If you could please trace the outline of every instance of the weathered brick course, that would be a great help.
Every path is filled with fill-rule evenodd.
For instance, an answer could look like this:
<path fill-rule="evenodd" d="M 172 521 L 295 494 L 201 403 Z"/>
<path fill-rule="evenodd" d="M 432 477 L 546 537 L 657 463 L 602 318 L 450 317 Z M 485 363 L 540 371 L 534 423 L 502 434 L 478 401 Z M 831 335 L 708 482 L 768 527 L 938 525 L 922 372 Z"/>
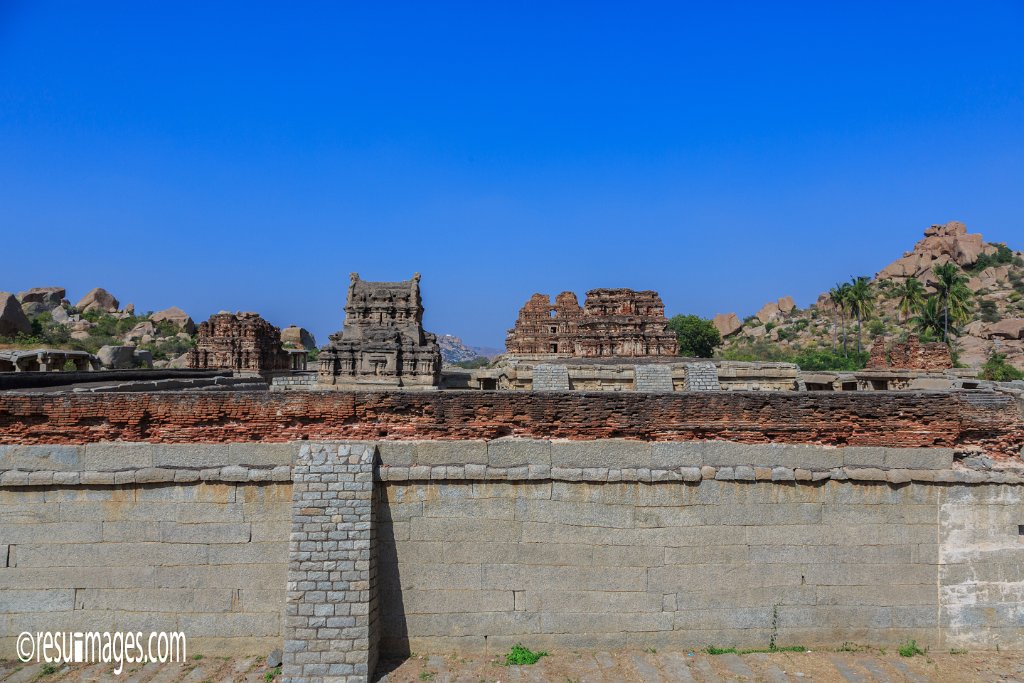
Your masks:
<path fill-rule="evenodd" d="M 977 447 L 997 456 L 1017 456 L 1024 445 L 1024 429 L 1016 402 L 1008 394 L 967 392 L 937 393 L 826 393 L 740 392 L 706 393 L 457 392 L 422 393 L 356 392 L 318 393 L 286 393 L 30 394 L 0 394 L 0 443 L 15 445 L 139 441 L 155 443 L 275 442 L 313 440 L 493 439 L 505 436 L 578 439 L 620 438 L 650 441 L 725 440 L 742 443 L 773 443 L 936 448 Z M 154 464 L 183 462 L 180 458 L 161 461 L 157 455 Z"/>

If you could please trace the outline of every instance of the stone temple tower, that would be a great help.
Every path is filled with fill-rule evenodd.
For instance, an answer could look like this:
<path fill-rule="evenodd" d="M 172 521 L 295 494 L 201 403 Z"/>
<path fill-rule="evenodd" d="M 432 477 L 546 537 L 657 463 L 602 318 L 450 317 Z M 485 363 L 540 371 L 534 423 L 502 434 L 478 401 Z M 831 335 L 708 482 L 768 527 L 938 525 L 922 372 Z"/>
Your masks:
<path fill-rule="evenodd" d="M 435 389 L 439 382 L 442 363 L 439 346 L 435 335 L 424 331 L 422 326 L 423 308 L 419 286 L 420 274 L 416 273 L 410 280 L 398 282 L 372 282 L 361 280 L 357 273 L 351 273 L 345 309 L 346 318 L 342 330 L 330 335 L 330 342 L 322 348 L 319 357 L 318 383 L 322 388 L 367 390 L 374 389 Z"/>

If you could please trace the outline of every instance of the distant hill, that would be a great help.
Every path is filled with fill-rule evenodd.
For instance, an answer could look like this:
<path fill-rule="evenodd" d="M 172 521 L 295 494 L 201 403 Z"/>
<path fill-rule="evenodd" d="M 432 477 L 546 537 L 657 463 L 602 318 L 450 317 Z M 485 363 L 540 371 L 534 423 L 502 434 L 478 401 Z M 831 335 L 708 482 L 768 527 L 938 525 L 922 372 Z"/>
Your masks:
<path fill-rule="evenodd" d="M 440 348 L 443 362 L 447 364 L 452 364 L 470 360 L 480 357 L 481 355 L 469 347 L 457 336 L 444 334 L 446 335 L 438 335 L 438 341 Z"/>
<path fill-rule="evenodd" d="M 961 365 L 978 368 L 994 353 L 1004 355 L 1009 363 L 1024 370 L 1024 256 L 1006 245 L 985 242 L 981 234 L 969 233 L 962 222 L 930 226 L 916 246 L 869 279 L 875 303 L 875 313 L 863 321 L 862 340 L 865 352 L 869 349 L 874 338 L 881 335 L 888 339 L 902 338 L 911 333 L 920 333 L 920 311 L 900 312 L 901 290 L 910 277 L 922 283 L 925 299 L 936 292 L 934 267 L 951 262 L 967 279 L 966 285 L 972 295 L 966 318 L 951 337 L 953 350 Z M 719 356 L 741 360 L 774 360 L 792 356 L 808 350 L 842 348 L 843 316 L 832 304 L 829 293 L 824 291 L 808 308 L 799 309 L 788 295 L 767 303 L 754 314 L 742 319 L 734 313 L 720 314 L 713 320 L 724 340 Z M 845 324 L 848 349 L 856 349 L 858 323 L 847 314 Z"/>

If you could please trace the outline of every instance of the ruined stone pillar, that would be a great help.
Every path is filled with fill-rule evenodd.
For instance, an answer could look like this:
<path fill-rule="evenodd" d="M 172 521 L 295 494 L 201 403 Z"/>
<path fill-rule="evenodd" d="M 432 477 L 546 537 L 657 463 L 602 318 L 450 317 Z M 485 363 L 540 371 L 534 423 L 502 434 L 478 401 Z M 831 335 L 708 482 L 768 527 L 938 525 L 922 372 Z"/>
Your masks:
<path fill-rule="evenodd" d="M 377 658 L 376 566 L 373 557 L 374 523 L 374 494 L 373 471 L 376 455 L 376 447 L 362 445 L 330 444 L 311 444 L 302 446 L 293 470 L 292 523 L 289 546 L 288 589 L 282 679 L 293 683 L 364 683 L 370 680 Z"/>

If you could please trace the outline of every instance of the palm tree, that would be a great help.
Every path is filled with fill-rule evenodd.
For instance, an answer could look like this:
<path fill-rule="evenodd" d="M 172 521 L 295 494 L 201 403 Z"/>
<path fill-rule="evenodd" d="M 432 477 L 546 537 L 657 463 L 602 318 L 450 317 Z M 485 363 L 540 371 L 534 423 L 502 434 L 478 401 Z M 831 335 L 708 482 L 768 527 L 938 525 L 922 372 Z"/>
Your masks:
<path fill-rule="evenodd" d="M 923 306 L 925 299 L 925 291 L 923 283 L 914 277 L 908 277 L 902 285 L 897 286 L 894 293 L 899 297 L 898 306 L 898 313 L 902 314 L 904 321 L 909 320 L 912 314 L 917 312 Z"/>
<path fill-rule="evenodd" d="M 848 303 L 848 298 L 850 283 L 837 283 L 836 287 L 832 288 L 829 294 L 834 307 L 839 313 L 842 326 L 843 350 L 845 357 L 847 353 L 846 314 Z"/>
<path fill-rule="evenodd" d="M 972 292 L 966 286 L 968 279 L 956 265 L 950 262 L 933 267 L 933 272 L 937 279 L 934 284 L 943 313 L 943 342 L 949 343 L 949 326 L 951 315 L 955 323 L 959 321 L 963 322 L 969 317 Z"/>
<path fill-rule="evenodd" d="M 832 349 L 835 353 L 837 346 L 838 324 L 837 317 L 842 305 L 842 293 L 839 284 L 828 291 L 829 300 L 832 306 L 833 340 Z"/>
<path fill-rule="evenodd" d="M 875 295 L 868 277 L 864 276 L 852 277 L 847 293 L 847 305 L 851 313 L 856 317 L 858 324 L 857 351 L 862 353 L 862 335 L 861 331 L 863 320 L 872 316 L 875 309 Z"/>
<path fill-rule="evenodd" d="M 923 305 L 918 309 L 918 315 L 913 318 L 913 322 L 916 329 L 923 339 L 938 338 L 943 335 L 945 324 L 944 310 L 942 305 L 938 296 L 934 296 L 927 298 Z"/>

